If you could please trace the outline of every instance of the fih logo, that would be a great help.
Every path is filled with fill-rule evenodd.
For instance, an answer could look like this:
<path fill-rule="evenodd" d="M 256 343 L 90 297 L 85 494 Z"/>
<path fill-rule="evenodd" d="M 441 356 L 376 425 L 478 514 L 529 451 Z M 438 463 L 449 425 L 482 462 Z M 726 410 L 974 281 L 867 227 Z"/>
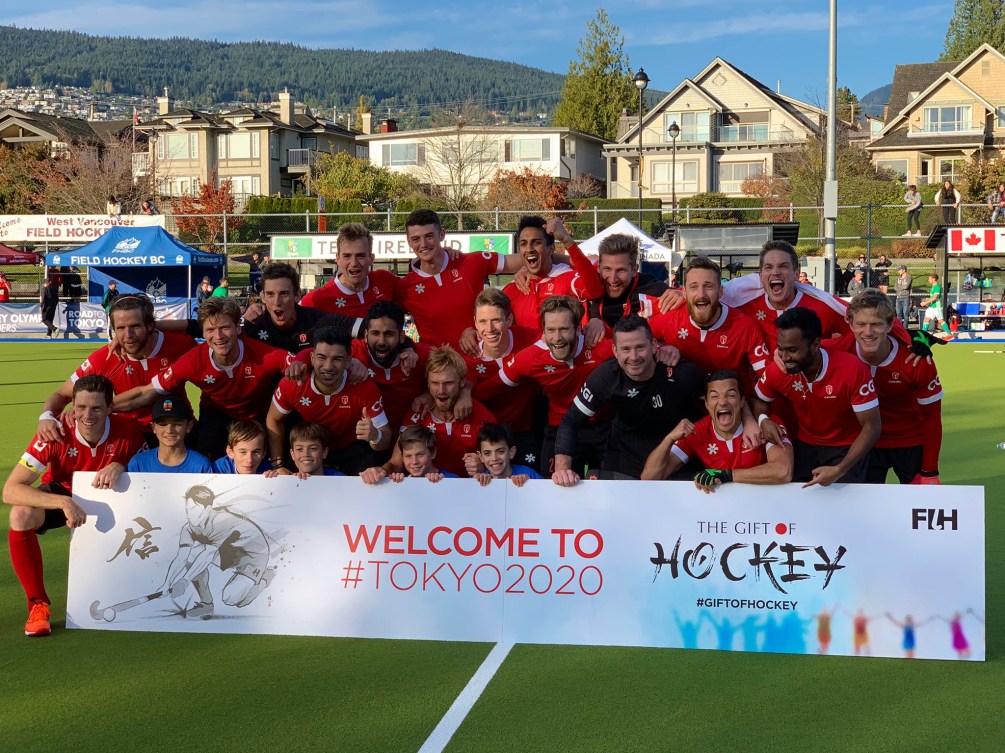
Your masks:
<path fill-rule="evenodd" d="M 948 511 L 943 509 L 927 508 L 914 508 L 912 511 L 912 529 L 917 530 L 923 525 L 929 530 L 946 530 L 946 525 L 950 524 L 953 531 L 957 531 L 957 509 L 952 509 Z"/>

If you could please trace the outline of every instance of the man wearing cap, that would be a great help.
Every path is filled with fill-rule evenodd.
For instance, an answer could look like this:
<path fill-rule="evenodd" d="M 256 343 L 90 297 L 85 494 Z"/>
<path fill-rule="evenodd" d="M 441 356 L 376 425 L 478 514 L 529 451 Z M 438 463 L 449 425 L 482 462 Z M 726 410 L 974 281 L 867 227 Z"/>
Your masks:
<path fill-rule="evenodd" d="M 910 301 L 913 279 L 908 273 L 905 265 L 898 266 L 898 275 L 895 281 L 895 291 L 896 317 L 901 321 L 905 328 L 908 326 L 910 315 Z"/>
<path fill-rule="evenodd" d="M 166 395 L 153 404 L 151 412 L 151 429 L 157 438 L 158 444 L 157 448 L 138 453 L 130 461 L 127 467 L 128 472 L 177 473 L 212 473 L 212 465 L 207 457 L 185 446 L 185 439 L 195 426 L 192 410 L 187 402 L 172 395 Z"/>
<path fill-rule="evenodd" d="M 847 292 L 847 296 L 853 296 L 858 293 L 863 291 L 866 287 L 864 279 L 864 269 L 857 267 L 854 272 L 853 279 L 848 283 Z"/>

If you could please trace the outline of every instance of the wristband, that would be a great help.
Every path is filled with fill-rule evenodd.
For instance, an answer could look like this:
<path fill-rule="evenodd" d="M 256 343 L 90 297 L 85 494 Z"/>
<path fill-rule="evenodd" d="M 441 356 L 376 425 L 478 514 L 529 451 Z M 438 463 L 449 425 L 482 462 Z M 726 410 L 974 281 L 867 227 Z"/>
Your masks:
<path fill-rule="evenodd" d="M 270 464 L 272 469 L 276 470 L 280 469 L 284 467 L 284 458 L 280 457 L 270 459 Z"/>
<path fill-rule="evenodd" d="M 762 413 L 758 415 L 757 420 L 757 424 L 759 428 L 762 422 L 769 419 L 769 415 Z"/>
<path fill-rule="evenodd" d="M 54 415 L 51 411 L 47 410 L 40 415 L 39 419 L 40 421 L 45 420 L 51 420 L 58 423 L 60 421 Z"/>
<path fill-rule="evenodd" d="M 938 468 L 934 470 L 927 470 L 929 471 L 923 470 L 919 472 L 922 477 L 929 477 L 927 478 L 936 477 L 940 476 Z"/>
<path fill-rule="evenodd" d="M 383 437 L 383 434 L 380 428 L 375 427 L 377 431 L 377 437 L 374 439 L 368 442 L 372 445 L 379 444 Z"/>

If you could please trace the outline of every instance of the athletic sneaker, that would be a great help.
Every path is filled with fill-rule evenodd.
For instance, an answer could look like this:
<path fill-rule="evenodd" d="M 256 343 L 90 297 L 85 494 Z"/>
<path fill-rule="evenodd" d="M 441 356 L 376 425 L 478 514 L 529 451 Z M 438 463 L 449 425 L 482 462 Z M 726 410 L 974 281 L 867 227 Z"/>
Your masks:
<path fill-rule="evenodd" d="M 41 637 L 50 635 L 51 631 L 50 621 L 50 609 L 49 605 L 42 602 L 36 602 L 31 605 L 29 616 L 25 626 L 25 635 L 32 637 Z"/>
<path fill-rule="evenodd" d="M 198 617 L 204 620 L 212 619 L 215 609 L 213 602 L 199 602 L 187 610 L 185 614 L 186 617 Z"/>

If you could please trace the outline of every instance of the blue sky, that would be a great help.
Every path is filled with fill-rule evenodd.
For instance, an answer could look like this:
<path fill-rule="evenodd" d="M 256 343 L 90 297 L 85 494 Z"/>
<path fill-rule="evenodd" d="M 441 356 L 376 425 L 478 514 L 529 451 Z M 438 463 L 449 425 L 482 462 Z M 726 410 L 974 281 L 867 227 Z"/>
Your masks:
<path fill-rule="evenodd" d="M 115 0 L 50 0 L 42 5 L 19 4 L 19 9 L 0 12 L 2 24 L 134 37 L 188 37 L 226 41 L 266 40 L 292 42 L 318 48 L 354 48 L 375 50 L 440 48 L 461 53 L 511 61 L 564 73 L 598 5 L 568 0 L 537 1 L 443 0 L 434 4 L 396 0 L 183 0 L 153 4 Z M 669 91 L 684 78 L 696 75 L 717 54 L 774 89 L 779 79 L 786 95 L 823 105 L 826 99 L 828 0 L 632 0 L 606 5 L 609 15 L 625 35 L 625 48 L 634 70 L 643 65 L 656 88 Z M 859 96 L 892 81 L 895 64 L 936 61 L 942 50 L 954 0 L 921 0 L 911 3 L 839 0 L 838 85 L 847 85 Z"/>

